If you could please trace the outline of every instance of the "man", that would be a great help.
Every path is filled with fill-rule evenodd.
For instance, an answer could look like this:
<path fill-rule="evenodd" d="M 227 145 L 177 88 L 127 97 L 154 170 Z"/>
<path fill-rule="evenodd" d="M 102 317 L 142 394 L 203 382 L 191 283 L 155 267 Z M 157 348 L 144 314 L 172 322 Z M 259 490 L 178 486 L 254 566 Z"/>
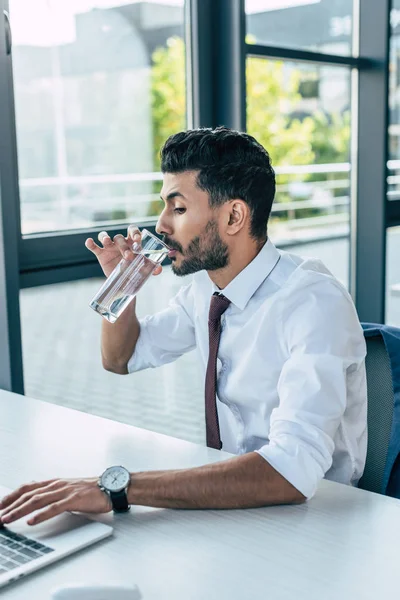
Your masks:
<path fill-rule="evenodd" d="M 355 486 L 363 471 L 366 453 L 366 411 L 365 342 L 351 297 L 320 261 L 301 258 L 276 249 L 267 236 L 267 224 L 275 192 L 275 179 L 268 153 L 252 136 L 224 128 L 191 130 L 171 136 L 162 150 L 163 186 L 161 196 L 165 204 L 156 229 L 171 248 L 172 271 L 177 275 L 195 274 L 190 284 L 182 288 L 165 310 L 138 321 L 133 301 L 114 325 L 103 321 L 101 348 L 104 368 L 115 373 L 125 374 L 168 363 L 197 346 L 205 379 L 207 444 L 238 455 L 226 461 L 191 469 L 130 473 L 119 501 L 131 504 L 178 508 L 237 508 L 301 502 L 312 497 L 322 477 Z M 54 480 L 24 485 L 2 501 L 2 522 L 9 522 L 42 508 L 28 523 L 35 524 L 64 511 L 101 512 L 119 508 L 104 476 L 100 490 L 97 478 L 80 480 Z M 107 277 L 122 257 L 131 258 L 132 240 L 141 234 L 131 225 L 127 237 L 118 234 L 112 241 L 105 231 L 99 235 L 102 247 L 89 238 L 85 245 L 96 255 Z M 111 482 L 125 475 L 116 473 Z"/>

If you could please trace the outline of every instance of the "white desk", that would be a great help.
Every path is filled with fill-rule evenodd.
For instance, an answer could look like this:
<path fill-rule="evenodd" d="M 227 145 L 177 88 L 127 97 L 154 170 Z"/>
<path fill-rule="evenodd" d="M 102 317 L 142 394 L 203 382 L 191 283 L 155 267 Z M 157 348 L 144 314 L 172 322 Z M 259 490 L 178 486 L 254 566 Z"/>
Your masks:
<path fill-rule="evenodd" d="M 399 594 L 400 501 L 325 481 L 315 497 L 304 505 L 229 511 L 189 511 L 153 509 L 135 506 L 127 515 L 101 515 L 98 520 L 115 525 L 115 536 L 0 590 L 3 600 L 48 600 L 50 589 L 62 583 L 91 580 L 133 582 L 138 584 L 145 600 L 250 600 L 257 599 L 280 600 L 338 600 L 379 599 Z M 55 477 L 95 476 L 112 464 L 122 464 L 131 470 L 182 468 L 218 461 L 231 455 L 169 437 L 6 392 L 0 390 L 0 483 L 13 488 L 24 482 Z"/>

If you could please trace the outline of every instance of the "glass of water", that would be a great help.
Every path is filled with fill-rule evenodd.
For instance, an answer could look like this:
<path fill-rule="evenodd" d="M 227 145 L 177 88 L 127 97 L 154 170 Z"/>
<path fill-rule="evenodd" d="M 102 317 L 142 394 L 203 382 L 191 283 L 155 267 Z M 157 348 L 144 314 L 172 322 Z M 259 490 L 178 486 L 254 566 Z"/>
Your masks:
<path fill-rule="evenodd" d="M 170 248 L 159 239 L 144 228 L 141 232 L 141 242 L 132 244 L 133 260 L 122 259 L 90 302 L 89 306 L 110 322 L 114 323 L 138 292 L 157 266 L 167 257 Z"/>

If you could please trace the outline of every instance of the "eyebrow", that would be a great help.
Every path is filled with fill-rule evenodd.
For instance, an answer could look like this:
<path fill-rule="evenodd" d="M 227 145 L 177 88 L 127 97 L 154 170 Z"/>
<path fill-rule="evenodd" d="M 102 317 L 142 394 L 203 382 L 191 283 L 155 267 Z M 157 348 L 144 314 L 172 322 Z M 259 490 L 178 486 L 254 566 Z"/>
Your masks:
<path fill-rule="evenodd" d="M 172 200 L 177 197 L 184 198 L 182 199 L 186 200 L 185 196 L 181 193 L 177 191 L 176 192 L 172 192 L 167 195 L 165 202 L 168 202 Z M 160 195 L 161 200 L 165 201 L 164 200 L 163 197 Z"/>

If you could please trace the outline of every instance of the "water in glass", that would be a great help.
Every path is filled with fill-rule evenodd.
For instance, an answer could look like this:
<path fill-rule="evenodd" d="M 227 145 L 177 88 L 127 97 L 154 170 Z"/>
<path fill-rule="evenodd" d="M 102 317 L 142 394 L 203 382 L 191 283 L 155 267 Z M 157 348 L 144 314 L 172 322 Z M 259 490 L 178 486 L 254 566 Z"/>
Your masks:
<path fill-rule="evenodd" d="M 122 260 L 90 303 L 90 307 L 99 313 L 111 323 L 114 323 L 138 292 L 150 276 L 158 264 L 154 261 L 161 252 L 160 250 L 147 250 L 140 253 L 134 252 L 134 257 L 132 261 Z M 146 256 L 154 255 L 152 260 Z"/>

